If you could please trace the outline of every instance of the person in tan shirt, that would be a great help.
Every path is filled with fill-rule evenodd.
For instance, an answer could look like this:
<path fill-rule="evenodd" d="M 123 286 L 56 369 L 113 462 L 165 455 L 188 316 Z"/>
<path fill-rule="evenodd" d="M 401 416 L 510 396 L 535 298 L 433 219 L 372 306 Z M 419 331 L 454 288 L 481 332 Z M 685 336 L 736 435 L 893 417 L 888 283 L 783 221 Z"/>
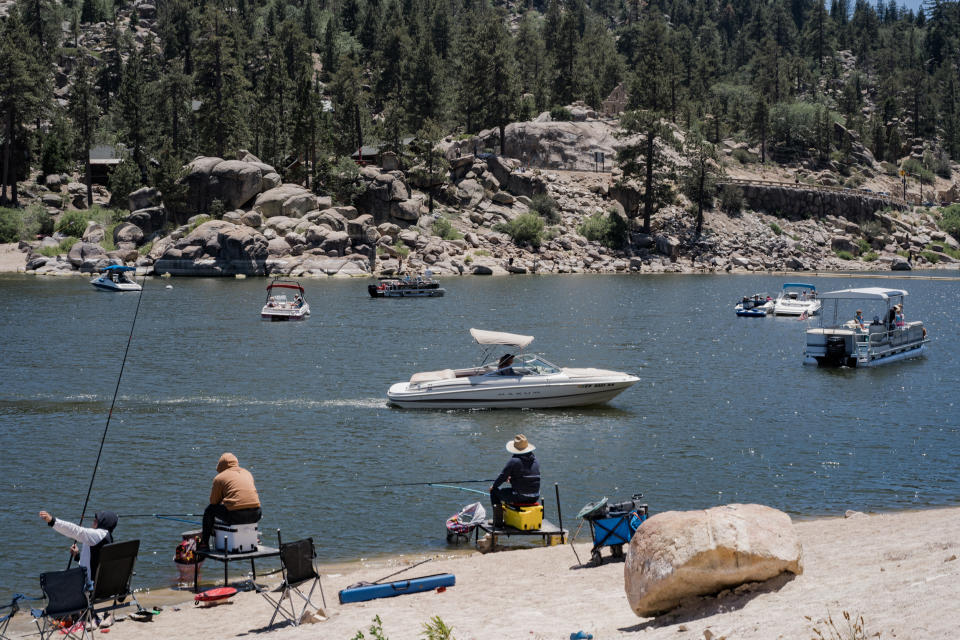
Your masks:
<path fill-rule="evenodd" d="M 262 518 L 261 506 L 252 474 L 238 465 L 238 460 L 234 454 L 227 452 L 220 457 L 217 467 L 218 474 L 214 478 L 210 495 L 209 505 L 204 511 L 201 537 L 199 549 L 209 549 L 209 538 L 213 531 L 214 518 L 229 524 L 250 524 L 258 522 Z"/>

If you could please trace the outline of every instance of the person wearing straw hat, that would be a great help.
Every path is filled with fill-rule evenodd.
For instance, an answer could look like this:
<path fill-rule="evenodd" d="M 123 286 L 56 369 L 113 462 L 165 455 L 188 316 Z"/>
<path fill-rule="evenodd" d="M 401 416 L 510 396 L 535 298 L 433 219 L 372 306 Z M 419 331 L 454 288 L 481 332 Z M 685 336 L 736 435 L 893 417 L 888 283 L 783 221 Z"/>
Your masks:
<path fill-rule="evenodd" d="M 503 516 L 502 503 L 515 504 L 530 504 L 538 501 L 540 497 L 540 466 L 533 453 L 535 448 L 523 434 L 519 434 L 505 444 L 507 451 L 513 454 L 489 490 L 493 508 L 494 526 L 503 526 Z M 509 481 L 510 486 L 500 486 Z"/>

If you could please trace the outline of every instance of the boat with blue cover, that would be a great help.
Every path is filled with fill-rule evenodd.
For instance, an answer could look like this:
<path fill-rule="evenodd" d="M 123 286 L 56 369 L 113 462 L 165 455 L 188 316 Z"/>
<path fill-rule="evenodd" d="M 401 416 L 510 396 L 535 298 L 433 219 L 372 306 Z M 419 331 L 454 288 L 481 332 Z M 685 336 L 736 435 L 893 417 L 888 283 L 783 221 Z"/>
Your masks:
<path fill-rule="evenodd" d="M 101 269 L 99 276 L 91 280 L 90 283 L 99 290 L 104 291 L 118 292 L 131 291 L 142 291 L 142 286 L 130 278 L 127 274 L 130 272 L 135 272 L 136 268 L 122 265 L 111 265 Z"/>

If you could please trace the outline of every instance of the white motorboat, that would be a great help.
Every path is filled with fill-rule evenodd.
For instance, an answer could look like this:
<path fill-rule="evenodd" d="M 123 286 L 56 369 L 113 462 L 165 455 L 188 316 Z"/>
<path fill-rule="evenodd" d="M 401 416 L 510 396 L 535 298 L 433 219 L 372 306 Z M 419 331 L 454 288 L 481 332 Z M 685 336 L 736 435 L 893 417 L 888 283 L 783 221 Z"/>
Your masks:
<path fill-rule="evenodd" d="M 818 327 L 807 329 L 804 363 L 825 366 L 868 367 L 876 366 L 925 355 L 928 340 L 926 330 L 920 321 L 904 322 L 902 312 L 903 299 L 909 294 L 904 290 L 874 287 L 870 288 L 848 289 L 824 293 L 820 297 L 826 305 Z M 877 311 L 869 323 L 855 318 L 854 311 L 868 306 Z"/>
<path fill-rule="evenodd" d="M 817 296 L 815 285 L 804 283 L 785 283 L 774 305 L 773 311 L 775 315 L 799 316 L 804 315 L 813 316 L 819 313 L 822 305 Z"/>
<path fill-rule="evenodd" d="M 310 314 L 310 308 L 304 297 L 304 289 L 297 281 L 276 279 L 267 286 L 267 299 L 261 311 L 261 319 L 268 321 L 288 321 L 305 320 Z M 293 299 L 288 299 L 285 290 L 291 290 L 297 293 L 291 293 Z"/>
<path fill-rule="evenodd" d="M 105 291 L 117 292 L 132 291 L 142 291 L 142 286 L 130 278 L 127 273 L 135 270 L 135 268 L 121 265 L 111 265 L 100 270 L 102 274 L 89 282 L 98 290 Z"/>
<path fill-rule="evenodd" d="M 415 373 L 409 381 L 392 384 L 387 393 L 389 403 L 402 408 L 551 408 L 590 405 L 607 402 L 638 381 L 637 377 L 625 373 L 592 368 L 576 368 L 558 367 L 537 355 L 521 353 L 533 340 L 533 336 L 470 329 L 471 334 L 478 344 L 488 346 L 481 365 L 473 368 L 453 369 Z M 506 354 L 496 363 L 487 358 L 498 344 L 520 352 L 515 355 Z"/>

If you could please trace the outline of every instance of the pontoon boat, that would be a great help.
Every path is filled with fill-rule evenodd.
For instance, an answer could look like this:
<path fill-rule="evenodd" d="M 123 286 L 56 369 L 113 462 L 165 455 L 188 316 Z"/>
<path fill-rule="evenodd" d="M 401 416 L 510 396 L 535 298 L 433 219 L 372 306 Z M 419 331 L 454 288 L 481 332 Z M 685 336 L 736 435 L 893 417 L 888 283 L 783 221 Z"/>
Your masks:
<path fill-rule="evenodd" d="M 93 286 L 99 290 L 116 292 L 131 291 L 141 291 L 142 286 L 127 276 L 127 272 L 135 271 L 134 267 L 119 265 L 111 265 L 101 269 L 101 275 L 95 278 L 90 281 Z"/>
<path fill-rule="evenodd" d="M 305 320 L 310 314 L 310 308 L 304 297 L 304 289 L 297 281 L 276 279 L 267 286 L 267 299 L 261 311 L 261 319 L 268 321 L 282 321 Z M 285 290 L 291 290 L 292 299 L 288 299 Z"/>
<path fill-rule="evenodd" d="M 438 282 L 432 278 L 432 274 L 428 271 L 423 277 L 419 276 L 413 278 L 409 276 L 401 279 L 395 278 L 389 278 L 381 279 L 379 283 L 368 285 L 368 292 L 373 298 L 386 297 L 440 297 L 445 294 L 445 290 L 439 286 Z"/>
<path fill-rule="evenodd" d="M 559 367 L 536 355 L 521 353 L 533 340 L 533 336 L 470 329 L 471 334 L 478 344 L 488 346 L 481 365 L 473 368 L 453 369 L 415 373 L 409 381 L 393 384 L 387 394 L 390 404 L 405 408 L 550 408 L 589 405 L 607 402 L 640 379 L 627 373 L 590 368 L 573 368 Z M 498 344 L 520 353 L 501 357 L 497 362 L 487 359 Z"/>
<path fill-rule="evenodd" d="M 785 283 L 774 305 L 774 315 L 800 316 L 805 312 L 807 316 L 817 315 L 821 308 L 821 303 L 817 296 L 815 285 L 803 283 Z"/>
<path fill-rule="evenodd" d="M 922 321 L 904 322 L 902 314 L 903 299 L 909 294 L 904 290 L 874 287 L 842 290 L 824 293 L 819 298 L 828 303 L 820 319 L 820 326 L 806 330 L 805 363 L 827 366 L 870 367 L 924 355 L 928 339 Z M 877 312 L 871 321 L 858 322 L 853 314 L 862 307 L 869 307 Z"/>

